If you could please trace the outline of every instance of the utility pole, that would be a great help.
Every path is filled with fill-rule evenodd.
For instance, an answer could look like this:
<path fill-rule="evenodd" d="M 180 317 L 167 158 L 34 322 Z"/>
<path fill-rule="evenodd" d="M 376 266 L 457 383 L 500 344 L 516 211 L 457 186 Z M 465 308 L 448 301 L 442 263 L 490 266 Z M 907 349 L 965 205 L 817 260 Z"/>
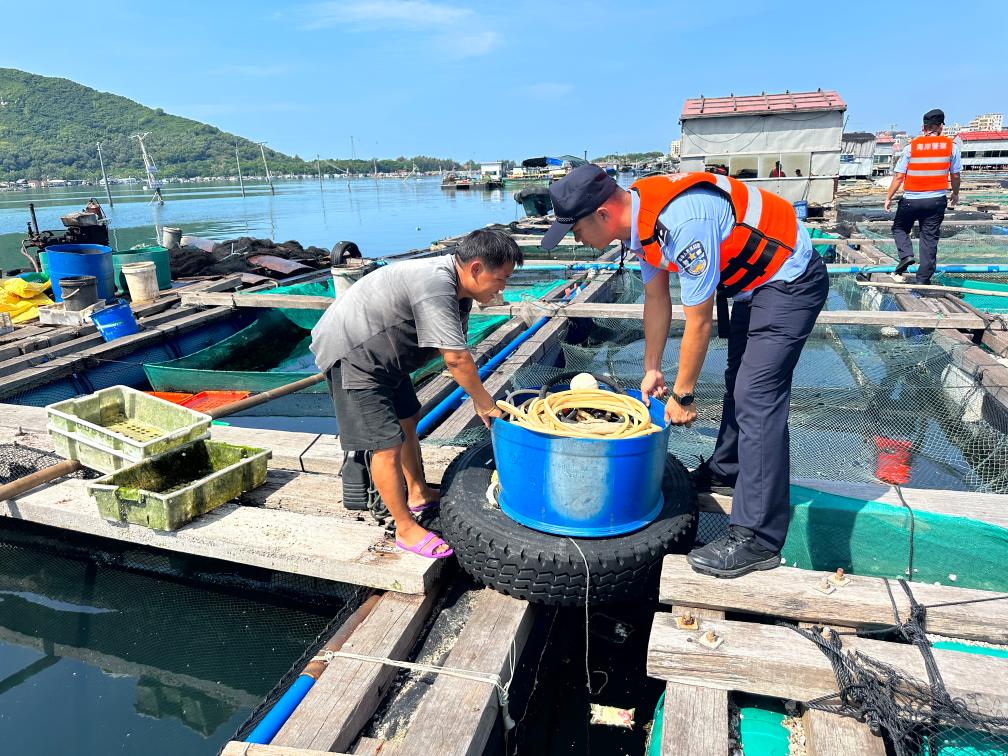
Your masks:
<path fill-rule="evenodd" d="M 100 163 L 103 180 L 106 190 L 109 206 L 111 209 L 114 205 L 110 191 L 109 184 L 103 160 L 100 141 L 97 144 L 98 155 Z"/>
<path fill-rule="evenodd" d="M 261 154 L 265 169 L 267 181 L 271 190 L 271 194 L 275 195 L 275 192 L 267 162 L 264 150 L 264 146 L 265 142 L 258 142 L 261 150 Z"/>
<path fill-rule="evenodd" d="M 317 167 L 319 183 L 320 187 L 320 192 L 323 191 L 322 176 L 321 172 L 319 155 L 317 152 L 316 159 Z"/>
<path fill-rule="evenodd" d="M 350 136 L 351 146 L 351 158 L 352 160 L 356 160 L 356 155 L 353 135 Z"/>
<path fill-rule="evenodd" d="M 143 160 L 148 179 L 148 183 L 149 189 L 153 191 L 151 203 L 157 200 L 159 205 L 164 205 L 164 199 L 161 190 L 162 183 L 156 177 L 156 166 L 147 151 L 143 140 L 149 135 L 149 131 L 142 134 L 136 134 L 133 138 L 137 138 L 140 145 Z"/>
<path fill-rule="evenodd" d="M 235 139 L 235 150 L 236 162 L 242 197 L 245 199 L 246 195 L 240 163 L 238 148 L 238 141 L 239 140 Z"/>

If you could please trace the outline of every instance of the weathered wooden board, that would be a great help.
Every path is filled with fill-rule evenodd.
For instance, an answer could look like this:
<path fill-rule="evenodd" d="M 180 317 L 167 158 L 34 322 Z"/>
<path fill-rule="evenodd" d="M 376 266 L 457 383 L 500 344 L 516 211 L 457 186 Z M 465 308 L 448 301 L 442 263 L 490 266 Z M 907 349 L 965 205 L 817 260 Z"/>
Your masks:
<path fill-rule="evenodd" d="M 274 744 L 322 750 L 347 750 L 372 716 L 398 671 L 396 667 L 344 658 L 334 658 L 273 740 Z M 342 647 L 341 651 L 378 658 L 404 659 L 415 642 L 432 609 L 436 594 L 432 592 L 424 596 L 406 596 L 387 592 Z"/>
<path fill-rule="evenodd" d="M 728 692 L 721 689 L 667 682 L 665 693 L 661 747 L 661 756 L 672 756 L 685 750 L 698 754 L 726 754 L 729 747 L 729 725 Z M 713 620 L 724 620 L 723 612 L 695 607 L 673 605 L 672 610 L 673 617 L 688 613 L 695 617 Z"/>
<path fill-rule="evenodd" d="M 221 752 L 221 756 L 353 756 L 352 754 L 338 753 L 281 746 L 252 744 L 238 741 L 231 741 L 226 744 Z"/>
<path fill-rule="evenodd" d="M 802 722 L 805 732 L 807 753 L 812 756 L 886 756 L 885 742 L 881 738 L 873 735 L 866 724 L 852 718 L 817 709 L 807 708 L 802 717 Z M 832 626 L 837 630 L 849 629 L 841 626 Z M 801 627 L 810 627 L 802 622 Z"/>
<path fill-rule="evenodd" d="M 477 756 L 483 753 L 497 717 L 499 707 L 497 689 L 486 682 L 455 678 L 441 675 L 424 696 L 399 748 L 400 753 L 418 753 L 428 751 L 436 743 L 439 756 Z M 520 656 L 534 619 L 534 606 L 489 589 L 484 589 L 445 663 L 446 667 L 482 673 L 499 674 L 505 683 L 510 677 L 512 649 L 515 660 Z"/>
<path fill-rule="evenodd" d="M 181 298 L 183 306 L 209 306 L 300 309 L 315 310 L 324 310 L 336 300 L 332 297 L 303 295 L 295 295 L 242 293 L 182 293 Z"/>
<path fill-rule="evenodd" d="M 103 519 L 86 493 L 83 481 L 71 479 L 42 488 L 13 500 L 0 503 L 0 516 L 23 520 L 166 550 L 192 554 L 281 571 L 405 593 L 424 593 L 430 589 L 443 567 L 442 560 L 432 560 L 396 550 L 392 553 L 372 551 L 375 544 L 385 544 L 383 529 L 373 522 L 302 514 L 228 503 L 174 532 L 160 532 L 136 525 L 115 523 Z"/>
<path fill-rule="evenodd" d="M 743 576 L 730 580 L 721 580 L 694 572 L 683 555 L 669 555 L 664 558 L 661 576 L 660 598 L 662 602 L 688 605 L 718 610 L 755 613 L 805 622 L 848 625 L 859 628 L 878 628 L 894 624 L 893 600 L 902 621 L 910 615 L 909 599 L 896 581 L 890 581 L 892 602 L 881 578 L 854 575 L 849 577 L 850 583 L 826 595 L 815 587 L 833 573 L 784 567 Z M 957 606 L 934 606 L 926 612 L 925 627 L 929 633 L 1001 644 L 1008 643 L 1008 599 L 1000 601 L 985 601 Z M 1006 594 L 913 582 L 911 589 L 917 601 L 924 605 L 997 598 Z"/>
<path fill-rule="evenodd" d="M 969 313 L 946 314 L 925 312 L 917 313 L 867 310 L 823 310 L 817 319 L 819 324 L 838 324 L 913 327 L 928 329 L 939 328 L 955 328 L 981 330 L 986 325 L 983 319 Z M 560 306 L 558 314 L 568 318 L 597 318 L 641 320 L 643 316 L 643 304 L 623 304 L 585 303 L 577 302 Z M 512 316 L 519 313 L 519 305 L 505 305 L 484 309 L 485 314 L 506 315 Z M 672 321 L 686 320 L 682 305 L 672 305 Z"/>
<path fill-rule="evenodd" d="M 702 678 L 707 686 L 801 701 L 806 701 L 837 692 L 836 682 L 830 660 L 811 642 L 789 628 L 741 622 L 700 620 L 700 634 L 711 628 L 725 641 L 713 651 L 695 641 L 697 634 L 677 630 L 672 615 L 656 614 L 649 642 L 647 670 L 650 676 L 682 684 L 691 684 Z M 1008 660 L 952 651 L 934 650 L 934 657 L 950 696 L 964 698 L 984 712 L 997 716 L 1008 716 Z M 859 652 L 885 663 L 926 684 L 927 677 L 920 652 L 913 646 L 844 636 L 844 649 Z"/>

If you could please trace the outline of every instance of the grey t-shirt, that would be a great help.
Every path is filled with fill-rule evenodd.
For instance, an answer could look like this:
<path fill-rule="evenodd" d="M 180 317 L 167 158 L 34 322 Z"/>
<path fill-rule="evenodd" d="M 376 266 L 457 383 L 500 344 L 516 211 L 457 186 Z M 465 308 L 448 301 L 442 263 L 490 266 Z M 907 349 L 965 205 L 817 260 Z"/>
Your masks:
<path fill-rule="evenodd" d="M 366 275 L 354 284 L 328 308 L 313 330 L 311 349 L 318 367 L 323 373 L 339 361 L 343 388 L 367 388 L 379 385 L 395 385 L 438 354 L 439 349 L 466 349 L 468 319 L 472 304 L 472 299 L 458 299 L 458 279 L 454 255 L 392 263 Z"/>

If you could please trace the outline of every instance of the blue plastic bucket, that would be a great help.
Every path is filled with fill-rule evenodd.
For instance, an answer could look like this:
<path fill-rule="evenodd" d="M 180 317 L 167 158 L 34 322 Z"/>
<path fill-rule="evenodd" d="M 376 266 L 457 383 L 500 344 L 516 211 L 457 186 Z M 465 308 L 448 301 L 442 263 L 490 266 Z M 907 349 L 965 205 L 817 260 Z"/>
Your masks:
<path fill-rule="evenodd" d="M 119 299 L 115 304 L 92 314 L 91 319 L 105 341 L 109 342 L 121 337 L 137 333 L 139 329 L 136 320 L 128 302 Z"/>
<path fill-rule="evenodd" d="M 603 440 L 551 437 L 502 420 L 494 421 L 491 432 L 495 459 L 500 485 L 499 504 L 504 513 L 526 527 L 553 534 L 580 537 L 610 537 L 638 530 L 654 521 L 664 506 L 661 488 L 670 431 L 664 424 L 664 404 L 652 399 L 650 406 L 651 419 L 665 430 L 635 439 Z M 640 399 L 640 392 L 629 391 L 630 395 Z"/>
<path fill-rule="evenodd" d="M 808 216 L 808 202 L 803 200 L 794 202 L 793 205 L 798 220 L 805 220 Z"/>
<path fill-rule="evenodd" d="M 66 277 L 93 276 L 96 280 L 98 297 L 108 302 L 114 301 L 115 295 L 114 270 L 112 252 L 111 248 L 103 245 L 85 244 L 62 244 L 49 246 L 39 254 L 44 272 L 50 277 L 55 302 L 63 301 L 59 280 Z"/>

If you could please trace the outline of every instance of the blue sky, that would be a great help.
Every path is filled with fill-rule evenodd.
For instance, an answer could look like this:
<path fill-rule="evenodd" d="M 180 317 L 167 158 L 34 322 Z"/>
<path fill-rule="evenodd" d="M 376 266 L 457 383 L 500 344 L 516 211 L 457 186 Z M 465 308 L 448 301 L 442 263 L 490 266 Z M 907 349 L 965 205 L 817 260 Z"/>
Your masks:
<path fill-rule="evenodd" d="M 467 3 L 448 0 L 338 0 L 331 2 L 189 2 L 102 2 L 96 5 L 67 2 L 4 3 L 5 26 L 43 43 L 4 45 L 0 65 L 71 79 L 234 132 L 291 154 L 349 157 L 352 135 L 358 157 L 424 154 L 478 160 L 567 153 L 597 155 L 613 152 L 664 149 L 679 132 L 678 116 L 686 97 L 836 89 L 848 104 L 848 130 L 876 130 L 893 124 L 915 130 L 924 111 L 942 106 L 949 122 L 966 122 L 980 112 L 1008 112 L 1008 1 L 976 0 L 967 3 L 789 2 L 537 2 Z"/>

